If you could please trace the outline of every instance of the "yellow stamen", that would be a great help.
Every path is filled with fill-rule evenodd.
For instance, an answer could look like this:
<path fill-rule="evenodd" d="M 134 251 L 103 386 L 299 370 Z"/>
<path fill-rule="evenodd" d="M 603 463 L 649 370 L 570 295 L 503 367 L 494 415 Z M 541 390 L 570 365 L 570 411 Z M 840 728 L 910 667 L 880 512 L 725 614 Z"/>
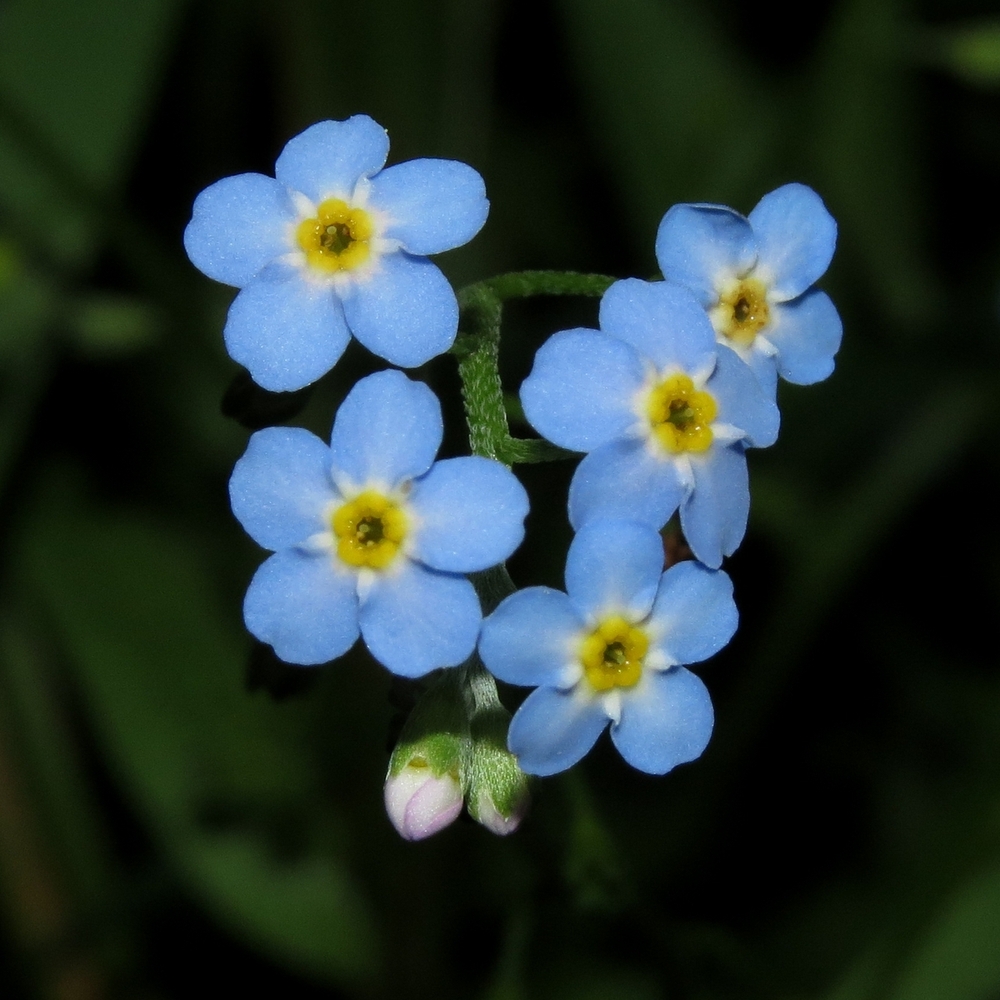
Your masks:
<path fill-rule="evenodd" d="M 317 217 L 303 220 L 298 226 L 297 235 L 298 244 L 305 254 L 309 265 L 318 270 L 329 273 L 352 270 L 364 264 L 370 257 L 370 241 L 375 232 L 371 214 L 360 208 L 350 206 L 341 199 L 328 199 L 318 206 Z"/>
<path fill-rule="evenodd" d="M 579 651 L 579 656 L 586 679 L 595 691 L 604 692 L 616 687 L 632 687 L 639 681 L 642 671 L 644 657 L 648 651 L 649 639 L 641 628 L 632 625 L 620 616 L 609 616 L 602 621 L 595 630 L 582 641 Z"/>
<path fill-rule="evenodd" d="M 375 491 L 365 491 L 336 510 L 331 519 L 331 526 L 337 541 L 337 553 L 341 560 L 351 566 L 385 569 L 394 561 L 407 534 L 408 524 L 404 510 L 392 500 Z"/>
<path fill-rule="evenodd" d="M 748 277 L 736 282 L 722 293 L 716 306 L 711 310 L 710 315 L 716 330 L 740 347 L 750 347 L 757 335 L 771 320 L 765 284 L 758 279 Z"/>
<path fill-rule="evenodd" d="M 717 415 L 717 405 L 713 396 L 706 391 L 696 390 L 690 377 L 681 372 L 667 377 L 649 393 L 647 404 L 647 415 L 655 438 L 667 452 L 674 454 L 705 451 L 712 445 L 713 435 L 710 425 Z"/>

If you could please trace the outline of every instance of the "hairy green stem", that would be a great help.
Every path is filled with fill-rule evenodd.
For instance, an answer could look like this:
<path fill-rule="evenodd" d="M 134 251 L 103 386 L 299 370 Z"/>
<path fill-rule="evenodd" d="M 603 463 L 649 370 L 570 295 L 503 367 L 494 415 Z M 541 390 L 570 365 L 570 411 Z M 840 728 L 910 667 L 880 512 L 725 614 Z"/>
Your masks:
<path fill-rule="evenodd" d="M 555 271 L 525 271 L 505 274 L 469 285 L 459 291 L 458 298 L 462 313 L 462 334 L 451 351 L 458 356 L 471 448 L 474 454 L 496 459 L 507 465 L 558 460 L 569 456 L 569 452 L 542 440 L 515 438 L 510 434 L 498 366 L 503 304 L 508 299 L 531 297 L 537 295 L 567 295 L 600 296 L 615 279 L 602 275 Z"/>

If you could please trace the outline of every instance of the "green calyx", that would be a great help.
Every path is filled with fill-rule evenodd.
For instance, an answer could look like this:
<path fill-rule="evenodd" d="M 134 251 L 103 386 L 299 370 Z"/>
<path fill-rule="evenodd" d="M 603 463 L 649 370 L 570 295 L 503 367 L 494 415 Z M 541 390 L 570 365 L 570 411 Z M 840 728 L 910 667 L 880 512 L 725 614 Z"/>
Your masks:
<path fill-rule="evenodd" d="M 429 767 L 435 776 L 452 773 L 465 786 L 465 764 L 470 745 L 469 722 L 457 671 L 449 670 L 444 672 L 422 695 L 409 716 L 390 759 L 388 775 L 395 776 L 412 763 Z"/>
<path fill-rule="evenodd" d="M 505 820 L 521 816 L 526 809 L 528 797 L 528 779 L 507 747 L 507 737 L 511 716 L 499 699 L 494 679 L 477 661 L 466 668 L 467 695 L 470 705 L 470 751 L 467 763 L 467 808 L 472 818 L 490 825 L 482 810 L 491 806 Z"/>
<path fill-rule="evenodd" d="M 511 715 L 501 708 L 473 728 L 473 738 L 470 758 L 467 807 L 471 816 L 478 821 L 482 821 L 481 809 L 488 802 L 505 820 L 520 815 L 526 807 L 529 792 L 528 777 L 519 767 L 515 757 L 506 749 L 506 734 Z"/>

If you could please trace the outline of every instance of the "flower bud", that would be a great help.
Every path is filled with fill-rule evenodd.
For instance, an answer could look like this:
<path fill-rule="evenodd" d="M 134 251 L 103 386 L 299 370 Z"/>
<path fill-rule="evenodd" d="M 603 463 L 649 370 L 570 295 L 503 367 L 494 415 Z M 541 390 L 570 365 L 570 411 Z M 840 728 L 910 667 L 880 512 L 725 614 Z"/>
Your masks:
<path fill-rule="evenodd" d="M 480 714 L 473 720 L 468 809 L 471 817 L 495 834 L 503 836 L 515 831 L 528 810 L 529 801 L 528 778 L 518 765 L 515 757 L 506 749 L 506 735 L 511 716 L 499 704 L 491 710 Z"/>
<path fill-rule="evenodd" d="M 430 836 L 454 821 L 461 811 L 463 804 L 462 789 L 457 770 L 437 775 L 424 757 L 416 755 L 398 773 L 393 774 L 391 770 L 385 782 L 384 795 L 387 813 L 395 828 L 405 840 L 418 840 Z"/>
<path fill-rule="evenodd" d="M 446 671 L 421 697 L 408 718 L 391 758 L 384 788 L 384 801 L 389 818 L 400 835 L 408 840 L 419 840 L 434 834 L 455 820 L 463 808 L 465 763 L 469 746 L 468 723 L 460 677 L 456 671 Z"/>

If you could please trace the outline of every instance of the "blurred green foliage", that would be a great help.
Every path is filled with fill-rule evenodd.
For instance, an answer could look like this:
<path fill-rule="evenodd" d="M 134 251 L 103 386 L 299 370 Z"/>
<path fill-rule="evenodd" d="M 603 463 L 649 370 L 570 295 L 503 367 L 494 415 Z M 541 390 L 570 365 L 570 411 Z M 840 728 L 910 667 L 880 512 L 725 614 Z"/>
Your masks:
<path fill-rule="evenodd" d="M 998 326 L 1000 123 L 998 11 L 975 1 L 827 0 L 797 9 L 727 0 L 285 0 L 5 0 L 0 22 L 0 996 L 15 998 L 191 997 L 273 990 L 297 997 L 679 1000 L 986 1000 L 1000 996 L 1000 680 L 993 636 L 1000 576 L 996 523 Z M 318 672 L 286 667 L 253 648 L 240 623 L 241 595 L 260 556 L 229 515 L 224 484 L 249 432 L 235 420 L 296 419 L 325 434 L 338 399 L 377 362 L 356 346 L 313 391 L 267 412 L 222 351 L 220 328 L 231 292 L 204 280 L 185 260 L 179 238 L 195 193 L 223 174 L 270 169 L 284 141 L 311 121 L 363 111 L 390 129 L 393 160 L 434 154 L 468 160 L 484 174 L 494 208 L 482 235 L 441 262 L 456 285 L 529 266 L 651 276 L 656 222 L 674 201 L 721 201 L 748 211 L 762 193 L 793 178 L 816 186 L 842 226 L 839 253 L 825 283 L 845 318 L 845 342 L 834 378 L 807 391 L 783 385 L 780 444 L 751 458 L 752 532 L 731 565 L 743 622 L 735 643 L 703 671 L 718 706 L 717 732 L 704 759 L 660 780 L 634 773 L 601 747 L 574 773 L 536 783 L 534 813 L 511 839 L 460 823 L 424 844 L 401 843 L 382 814 L 381 785 L 400 711 L 413 696 L 359 650 Z M 509 566 L 516 582 L 558 584 L 569 530 L 562 505 L 569 463 L 518 467 L 534 501 L 526 542 Z M 595 321 L 594 301 L 510 304 L 501 352 L 506 392 L 513 393 L 549 331 Z M 446 396 L 447 449 L 465 449 L 453 359 L 440 358 L 419 373 Z"/>

